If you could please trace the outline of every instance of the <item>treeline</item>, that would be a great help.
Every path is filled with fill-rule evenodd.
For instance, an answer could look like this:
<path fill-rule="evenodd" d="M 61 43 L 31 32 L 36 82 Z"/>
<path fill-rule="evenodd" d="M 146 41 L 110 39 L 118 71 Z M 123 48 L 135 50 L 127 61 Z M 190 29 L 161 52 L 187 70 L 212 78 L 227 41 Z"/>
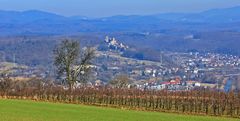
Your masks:
<path fill-rule="evenodd" d="M 153 90 L 126 89 L 104 87 L 87 87 L 83 86 L 78 88 L 76 88 L 71 91 L 61 86 L 56 85 L 52 83 L 43 83 L 40 81 L 18 82 L 14 82 L 9 79 L 0 81 L 0 94 L 1 98 L 14 99 L 27 99 L 39 101 L 61 102 L 66 103 L 83 104 L 90 105 L 107 106 L 111 107 L 132 109 L 165 112 L 171 112 L 187 114 L 203 115 L 224 116 L 240 118 L 240 93 L 232 92 L 227 93 L 223 92 L 206 89 L 201 90 L 183 91 L 178 91 L 176 92 L 164 90 L 159 91 Z"/>

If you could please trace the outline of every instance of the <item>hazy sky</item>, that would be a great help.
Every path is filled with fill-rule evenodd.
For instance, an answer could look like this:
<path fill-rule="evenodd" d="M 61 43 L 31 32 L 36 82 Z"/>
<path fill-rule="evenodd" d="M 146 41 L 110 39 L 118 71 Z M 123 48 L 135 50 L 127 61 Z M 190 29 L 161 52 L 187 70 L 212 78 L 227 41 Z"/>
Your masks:
<path fill-rule="evenodd" d="M 20 11 L 33 9 L 38 10 L 42 10 L 59 14 L 67 16 L 78 15 L 88 16 L 93 17 L 98 17 L 116 15 L 122 14 L 120 15 L 140 14 L 138 15 L 153 14 L 167 12 L 194 12 L 201 11 L 214 8 L 222 8 L 236 6 L 240 5 L 240 0 L 0 0 L 0 10 L 20 10 Z"/>

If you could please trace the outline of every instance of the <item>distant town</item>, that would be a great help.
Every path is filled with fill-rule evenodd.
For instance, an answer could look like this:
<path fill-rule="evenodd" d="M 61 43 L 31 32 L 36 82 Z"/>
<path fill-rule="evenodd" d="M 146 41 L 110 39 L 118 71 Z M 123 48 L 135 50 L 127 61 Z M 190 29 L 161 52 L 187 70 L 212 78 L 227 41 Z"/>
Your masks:
<path fill-rule="evenodd" d="M 193 52 L 185 53 L 177 52 L 163 51 L 159 54 L 160 60 L 158 61 L 141 60 L 122 56 L 122 52 L 132 48 L 122 43 L 114 37 L 112 38 L 107 35 L 104 41 L 106 48 L 103 50 L 98 49 L 97 54 L 97 58 L 94 63 L 94 64 L 90 67 L 94 69 L 91 80 L 88 84 L 90 86 L 103 86 L 108 85 L 108 82 L 112 80 L 116 75 L 121 74 L 126 75 L 129 79 L 127 86 L 129 88 L 136 87 L 134 88 L 145 89 L 162 90 L 166 89 L 172 91 L 178 91 L 191 90 L 201 88 L 207 88 L 220 90 L 225 91 L 235 90 L 239 89 L 240 65 L 240 57 L 231 55 L 212 53 L 207 53 Z M 30 67 L 14 63 L 6 62 L 1 62 L 0 70 L 3 76 L 7 76 L 21 80 L 27 80 L 33 78 L 51 79 L 55 79 L 55 73 L 50 70 L 46 70 L 46 68 L 34 67 Z"/>

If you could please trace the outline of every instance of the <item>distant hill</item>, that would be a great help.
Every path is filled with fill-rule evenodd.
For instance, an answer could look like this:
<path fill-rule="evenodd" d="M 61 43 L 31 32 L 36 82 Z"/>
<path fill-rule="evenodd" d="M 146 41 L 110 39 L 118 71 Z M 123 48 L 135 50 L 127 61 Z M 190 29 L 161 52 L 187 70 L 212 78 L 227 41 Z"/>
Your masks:
<path fill-rule="evenodd" d="M 33 22 L 40 21 L 54 20 L 58 21 L 66 19 L 65 17 L 51 13 L 40 11 L 34 10 L 31 10 L 27 11 L 20 12 L 14 11 L 0 11 L 0 19 L 1 17 L 0 23 L 11 24 L 25 24 Z"/>
<path fill-rule="evenodd" d="M 133 16 L 116 16 L 93 19 L 90 19 L 86 17 L 78 16 L 70 17 L 66 17 L 46 12 L 34 10 L 20 12 L 14 11 L 0 11 L 0 25 L 1 35 L 22 34 L 64 34 L 82 32 L 111 32 L 116 31 L 147 32 L 154 32 L 167 29 L 176 29 L 176 28 L 184 30 L 202 30 L 208 27 L 208 30 L 215 30 L 219 29 L 228 30 L 233 30 L 240 31 L 239 27 L 235 27 L 240 24 L 240 7 L 232 7 L 234 8 L 215 9 L 198 13 L 168 13 L 152 15 L 144 16 L 135 15 Z"/>
<path fill-rule="evenodd" d="M 212 52 L 240 55 L 239 41 L 240 35 L 240 7 L 232 7 L 234 8 L 216 9 L 210 10 L 198 13 L 169 13 L 141 16 L 137 15 L 125 16 L 120 15 L 116 16 L 92 19 L 84 16 L 78 16 L 68 17 L 46 12 L 34 10 L 20 12 L 16 11 L 0 11 L 0 54 L 4 52 L 6 56 L 5 60 L 12 61 L 12 55 L 16 55 L 16 60 L 20 63 L 31 65 L 46 65 L 51 63 L 51 52 L 58 41 L 65 37 L 73 37 L 74 39 L 81 40 L 81 43 L 93 46 L 104 44 L 104 38 L 108 35 L 122 41 L 118 41 L 130 46 L 133 50 L 127 50 L 124 54 L 124 56 L 153 60 L 160 60 L 156 56 L 161 51 L 170 51 L 187 52 L 191 51 Z"/>

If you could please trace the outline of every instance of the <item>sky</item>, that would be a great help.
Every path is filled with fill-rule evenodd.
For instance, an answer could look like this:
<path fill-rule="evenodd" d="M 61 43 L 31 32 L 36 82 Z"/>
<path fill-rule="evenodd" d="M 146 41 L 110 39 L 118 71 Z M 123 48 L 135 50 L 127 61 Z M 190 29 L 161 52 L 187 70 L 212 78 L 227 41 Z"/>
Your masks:
<path fill-rule="evenodd" d="M 69 16 L 74 16 L 78 15 L 80 16 L 97 17 L 101 17 L 117 15 L 145 15 L 161 13 L 172 12 L 198 12 L 211 9 L 220 8 L 224 8 L 236 6 L 240 6 L 240 0 L 0 0 L 0 10 L 15 10 L 19 11 L 32 10 L 40 10 L 55 13 L 60 15 Z"/>

